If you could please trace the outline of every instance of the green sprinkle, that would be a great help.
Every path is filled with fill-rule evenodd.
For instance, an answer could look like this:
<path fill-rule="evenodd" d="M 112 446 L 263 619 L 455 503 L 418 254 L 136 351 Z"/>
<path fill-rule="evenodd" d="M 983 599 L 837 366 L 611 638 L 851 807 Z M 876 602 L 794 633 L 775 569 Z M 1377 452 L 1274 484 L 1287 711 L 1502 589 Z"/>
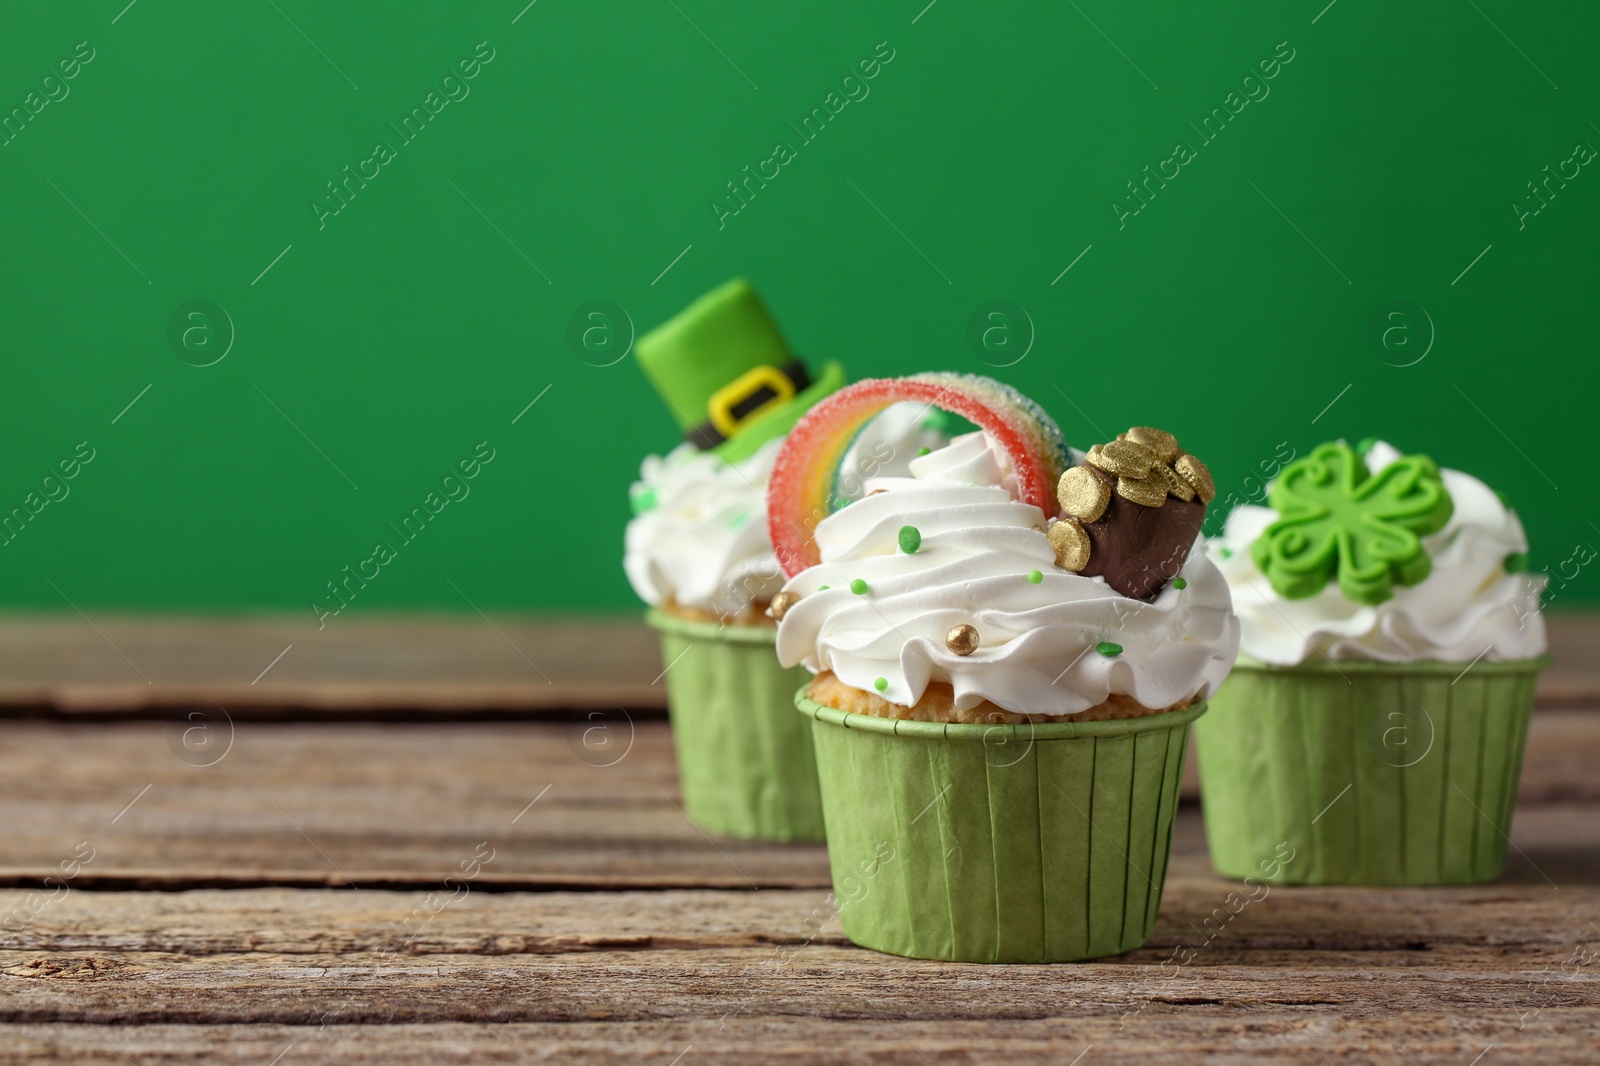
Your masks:
<path fill-rule="evenodd" d="M 729 522 L 729 529 L 738 529 L 748 522 L 751 516 L 750 512 L 747 511 L 736 514 Z"/>
<path fill-rule="evenodd" d="M 817 591 L 824 591 L 828 590 L 831 586 L 827 585 L 820 585 Z"/>
<path fill-rule="evenodd" d="M 644 488 L 630 497 L 631 509 L 634 515 L 640 515 L 653 509 L 659 504 L 654 489 Z"/>
<path fill-rule="evenodd" d="M 1113 642 L 1100 642 L 1096 647 L 1096 651 L 1105 656 L 1110 657 L 1122 654 L 1123 649 L 1121 645 Z"/>
<path fill-rule="evenodd" d="M 943 410 L 939 408 L 930 408 L 922 422 L 922 427 L 936 432 L 943 432 L 949 428 L 950 422 L 950 416 Z"/>
<path fill-rule="evenodd" d="M 1027 580 L 1031 583 L 1036 584 L 1042 583 L 1043 575 L 1040 570 L 1035 569 L 1030 571 L 1027 576 Z"/>
<path fill-rule="evenodd" d="M 868 591 L 868 584 L 862 579 L 858 578 L 853 580 L 850 585 L 850 590 L 857 595 L 865 595 Z"/>
<path fill-rule="evenodd" d="M 901 527 L 898 533 L 898 543 L 902 552 L 906 554 L 915 554 L 921 546 L 921 533 L 915 526 L 907 525 Z"/>
<path fill-rule="evenodd" d="M 1172 580 L 1171 584 L 1175 589 L 1182 590 L 1186 588 L 1187 582 L 1183 577 L 1177 577 Z"/>
<path fill-rule="evenodd" d="M 1528 553 L 1522 552 L 1509 553 L 1504 559 L 1503 564 L 1506 573 L 1517 573 L 1524 572 L 1529 569 L 1530 561 Z"/>
<path fill-rule="evenodd" d="M 1377 442 L 1378 438 L 1374 436 L 1370 436 L 1360 441 L 1357 445 L 1356 451 L 1364 456 L 1368 453 Z"/>
<path fill-rule="evenodd" d="M 1221 558 L 1226 559 L 1230 558 L 1234 553 L 1232 549 L 1227 547 L 1220 547 L 1219 552 Z"/>
<path fill-rule="evenodd" d="M 921 447 L 923 448 L 919 448 L 918 455 L 919 457 L 924 456 L 930 454 L 930 449 L 926 447 Z"/>
<path fill-rule="evenodd" d="M 878 692 L 886 691 L 888 684 L 887 678 L 879 677 L 874 682 L 874 686 Z"/>

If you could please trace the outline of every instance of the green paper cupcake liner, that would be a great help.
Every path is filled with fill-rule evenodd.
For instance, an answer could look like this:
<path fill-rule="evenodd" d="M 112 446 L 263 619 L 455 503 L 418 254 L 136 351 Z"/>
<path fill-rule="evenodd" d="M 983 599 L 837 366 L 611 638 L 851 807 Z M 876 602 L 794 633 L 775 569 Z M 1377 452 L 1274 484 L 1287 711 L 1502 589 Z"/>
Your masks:
<path fill-rule="evenodd" d="M 792 693 L 811 676 L 802 668 L 785 669 L 776 661 L 774 627 L 727 626 L 678 618 L 651 610 L 646 621 L 660 632 L 670 717 L 685 812 L 700 827 L 725 836 L 780 842 L 822 842 L 824 825 L 810 730 L 792 712 Z"/>
<path fill-rule="evenodd" d="M 844 931 L 856 944 L 897 955 L 951 961 L 1006 963 L 1071 962 L 1119 954 L 1143 945 L 1154 928 L 1166 872 L 1189 724 L 1206 710 L 1202 702 L 1182 711 L 1127 720 L 986 726 L 899 721 L 840 711 L 809 699 L 802 688 L 794 703 L 812 721 L 835 892 Z"/>
<path fill-rule="evenodd" d="M 1425 885 L 1491 882 L 1502 873 L 1537 676 L 1549 659 L 1510 662 L 1420 663 L 1325 662 L 1280 668 L 1242 659 L 1211 702 L 1211 712 L 1196 730 L 1204 815 L 1211 857 L 1218 873 L 1235 878 L 1253 874 L 1286 843 L 1295 853 L 1274 880 L 1302 884 Z"/>

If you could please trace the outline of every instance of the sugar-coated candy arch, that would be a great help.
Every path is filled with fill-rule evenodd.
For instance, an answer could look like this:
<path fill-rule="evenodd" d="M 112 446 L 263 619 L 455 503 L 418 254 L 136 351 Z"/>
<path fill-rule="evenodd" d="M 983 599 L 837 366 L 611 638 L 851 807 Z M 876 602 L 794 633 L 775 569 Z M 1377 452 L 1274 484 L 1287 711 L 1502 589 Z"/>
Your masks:
<path fill-rule="evenodd" d="M 821 561 L 812 535 L 817 523 L 834 509 L 834 478 L 853 440 L 874 416 L 897 402 L 921 402 L 965 418 L 982 428 L 1008 455 L 1016 477 L 1019 500 L 1035 505 L 1047 516 L 1056 515 L 1055 485 L 1068 464 L 1067 449 L 1058 426 L 1038 405 L 1013 388 L 986 376 L 926 372 L 912 377 L 865 380 L 835 392 L 818 403 L 792 428 L 775 462 L 768 490 L 768 520 L 771 539 L 783 571 L 790 577 Z"/>

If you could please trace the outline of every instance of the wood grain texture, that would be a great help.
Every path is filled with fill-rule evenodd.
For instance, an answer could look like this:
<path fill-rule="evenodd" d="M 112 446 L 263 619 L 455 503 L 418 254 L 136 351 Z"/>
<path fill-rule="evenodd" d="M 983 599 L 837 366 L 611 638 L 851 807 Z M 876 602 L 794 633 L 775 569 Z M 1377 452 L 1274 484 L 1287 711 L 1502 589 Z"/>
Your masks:
<path fill-rule="evenodd" d="M 1193 856 L 1174 864 L 1160 923 L 1149 946 L 1113 960 L 1059 967 L 950 965 L 895 958 L 851 947 L 831 920 L 813 935 L 800 923 L 825 905 L 820 890 L 466 894 L 405 935 L 398 926 L 424 906 L 421 893 L 273 890 L 71 894 L 47 907 L 0 954 L 0 1032 L 12 1048 L 54 1046 L 99 1062 L 112 1042 L 121 1053 L 176 1063 L 246 1048 L 266 1062 L 290 1043 L 310 1061 L 383 1061 L 399 1052 L 400 1033 L 449 1062 L 474 1054 L 509 1063 L 522 1054 L 599 1061 L 630 1055 L 666 1062 L 691 1044 L 697 1061 L 838 1061 L 843 1052 L 856 1059 L 1066 1062 L 1091 1043 L 1097 1060 L 1175 1062 L 1201 1048 L 1229 1049 L 1222 1062 L 1307 1061 L 1356 1054 L 1464 1064 L 1491 1042 L 1517 1059 L 1578 1063 L 1593 1050 L 1600 1018 L 1599 931 L 1589 925 L 1600 887 L 1531 885 L 1442 890 L 1275 889 L 1222 926 L 1213 917 L 1234 884 L 1215 877 Z M 0 892 L 0 910 L 15 907 L 24 892 Z M 1195 951 L 1185 966 L 1171 963 L 1180 945 Z"/>
<path fill-rule="evenodd" d="M 825 885 L 829 873 L 821 846 L 783 846 L 707 837 L 681 814 L 669 728 L 661 721 L 635 721 L 619 711 L 608 718 L 580 716 L 572 723 L 340 724 L 237 723 L 226 749 L 227 721 L 196 723 L 0 721 L 0 884 L 33 883 L 52 872 L 79 841 L 89 841 L 96 855 L 81 873 L 81 886 L 150 888 L 202 885 L 416 885 L 439 879 L 482 840 L 498 849 L 483 878 L 510 887 L 776 887 Z M 1600 715 L 1588 710 L 1552 710 L 1535 714 L 1515 834 L 1538 866 L 1566 869 L 1595 861 L 1563 827 L 1588 805 L 1600 802 Z M 185 729 L 215 729 L 220 761 L 205 767 L 182 762 Z"/>
<path fill-rule="evenodd" d="M 1148 1012 L 1126 1023 L 1076 1015 L 1069 1000 L 1049 1016 L 1023 1019 L 887 1021 L 881 1018 L 769 1017 L 628 1022 L 496 1023 L 480 1022 L 312 1027 L 293 1025 L 7 1025 L 0 1063 L 57 1061 L 99 1066 L 201 1066 L 212 1063 L 262 1066 L 298 1066 L 305 1063 L 425 1064 L 644 1063 L 672 1066 L 763 1063 L 816 1064 L 1038 1063 L 1059 1066 L 1133 1063 L 1172 1066 L 1286 1063 L 1295 1066 L 1402 1062 L 1430 1066 L 1468 1066 L 1489 1048 L 1479 1064 L 1536 1063 L 1542 1066 L 1592 1066 L 1598 1052 L 1591 1034 L 1597 1022 L 1593 1007 L 1551 1008 L 1517 1032 L 1519 1012 L 1503 1010 L 1467 1017 L 1398 1011 L 1378 1020 L 1286 1014 L 1276 1005 L 1209 1015 L 1194 1007 L 1183 1021 Z"/>
<path fill-rule="evenodd" d="M 1540 676 L 1538 700 L 1542 706 L 1595 704 L 1600 682 L 1600 615 L 1589 613 L 1556 613 L 1546 615 L 1552 667 Z"/>
<path fill-rule="evenodd" d="M 608 718 L 579 715 L 573 723 L 458 723 L 454 726 L 237 722 L 225 754 L 209 768 L 179 760 L 189 723 L 0 721 L 0 884 L 33 884 L 54 871 L 82 839 L 95 849 L 78 880 L 80 887 L 193 887 L 197 885 L 414 885 L 435 883 L 485 839 L 499 851 L 482 878 L 503 887 L 804 887 L 827 884 L 827 855 L 819 845 L 772 845 L 708 837 L 682 816 L 669 729 L 665 722 L 636 722 L 620 712 Z M 1580 815 L 1600 798 L 1600 716 L 1588 711 L 1548 711 L 1535 715 L 1514 838 L 1539 869 L 1586 869 L 1600 859 L 1585 850 L 1600 837 L 1600 822 Z M 204 724 L 226 737 L 226 719 Z"/>
<path fill-rule="evenodd" d="M 334 619 L 321 629 L 308 609 L 305 616 L 152 616 L 52 614 L 0 616 L 0 709 L 80 715 L 133 713 L 179 707 L 226 707 L 239 717 L 262 711 L 357 713 L 430 712 L 529 712 L 595 707 L 665 708 L 664 690 L 653 682 L 661 672 L 658 639 L 638 618 L 484 617 L 472 612 L 451 616 L 357 616 Z"/>
<path fill-rule="evenodd" d="M 211 884 L 381 885 L 437 882 L 484 840 L 499 850 L 483 877 L 513 886 L 773 886 L 825 884 L 828 864 L 822 847 L 790 847 L 708 838 L 681 814 L 669 730 L 663 721 L 638 722 L 620 713 L 609 720 L 581 718 L 569 726 L 546 723 L 429 725 L 240 723 L 222 759 L 211 766 L 189 765 L 176 756 L 187 724 L 0 722 L 0 882 L 47 875 L 85 839 L 97 850 L 80 883 L 105 887 Z"/>
<path fill-rule="evenodd" d="M 477 649 L 501 695 L 449 680 L 470 623 L 444 634 L 430 663 L 409 622 L 393 631 L 401 657 L 354 636 L 310 675 L 232 715 L 185 701 L 244 663 L 236 644 L 195 634 L 207 674 L 174 657 L 168 694 L 121 704 L 135 715 L 187 707 L 173 720 L 109 721 L 111 674 L 74 693 L 82 710 L 0 720 L 0 883 L 0 931 L 0 1063 L 566 1063 L 900 1062 L 1333 1064 L 1402 1061 L 1455 1066 L 1600 1062 L 1600 746 L 1600 713 L 1582 680 L 1547 687 L 1532 729 L 1505 878 L 1495 885 L 1441 890 L 1278 888 L 1233 916 L 1224 901 L 1237 886 L 1210 873 L 1198 807 L 1180 808 L 1160 921 L 1150 944 L 1123 957 L 1061 967 L 986 967 L 905 960 L 854 948 L 830 915 L 825 849 L 710 839 L 681 816 L 670 734 L 664 721 L 597 705 L 593 676 L 642 694 L 658 670 L 652 635 L 642 631 L 637 675 L 574 649 L 554 682 L 588 694 L 570 703 L 534 701 L 515 648 Z M 449 717 L 486 709 L 561 721 L 385 721 L 384 670 L 434 696 L 399 706 Z M 83 843 L 94 853 L 65 887 L 35 888 Z M 472 878 L 446 883 L 476 858 Z M 287 709 L 304 721 L 262 720 Z"/>
<path fill-rule="evenodd" d="M 662 668 L 656 636 L 637 618 L 555 618 L 531 616 L 429 615 L 340 617 L 320 630 L 309 609 L 304 616 L 141 616 L 62 613 L 0 616 L 0 711 L 78 715 L 128 714 L 191 707 L 226 707 L 238 717 L 263 714 L 527 714 L 592 707 L 665 708 L 664 689 L 654 682 Z M 1539 678 L 1539 699 L 1543 706 L 1593 704 L 1600 700 L 1600 616 L 1555 614 L 1548 618 L 1554 665 Z"/>
<path fill-rule="evenodd" d="M 449 887 L 434 883 L 415 890 L 198 889 L 171 893 L 66 891 L 0 938 L 0 951 L 20 954 L 166 954 L 191 959 L 258 955 L 356 957 L 369 966 L 376 955 L 407 962 L 434 955 L 520 956 L 675 951 L 760 951 L 770 971 L 800 963 L 801 955 L 778 959 L 774 949 L 849 948 L 825 889 L 488 892 L 476 877 Z M 1566 882 L 1557 889 L 1539 880 L 1434 889 L 1276 886 L 1246 888 L 1211 871 L 1202 851 L 1186 845 L 1174 859 L 1156 931 L 1145 948 L 1107 961 L 1059 966 L 987 966 L 920 962 L 858 949 L 855 965 L 1007 976 L 1068 977 L 1104 966 L 1126 974 L 1129 966 L 1160 963 L 1177 944 L 1205 945 L 1194 965 L 1239 963 L 1252 953 L 1321 952 L 1330 970 L 1359 968 L 1380 957 L 1396 965 L 1446 957 L 1465 970 L 1501 970 L 1506 955 L 1536 962 L 1600 940 L 1600 929 L 1589 928 L 1600 901 L 1600 883 Z M 1228 895 L 1242 890 L 1258 898 L 1220 924 L 1212 915 Z M 32 893 L 25 889 L 0 889 L 0 915 L 17 911 Z M 1600 983 L 1600 957 L 1583 970 Z M 819 930 L 807 919 L 825 916 Z"/>

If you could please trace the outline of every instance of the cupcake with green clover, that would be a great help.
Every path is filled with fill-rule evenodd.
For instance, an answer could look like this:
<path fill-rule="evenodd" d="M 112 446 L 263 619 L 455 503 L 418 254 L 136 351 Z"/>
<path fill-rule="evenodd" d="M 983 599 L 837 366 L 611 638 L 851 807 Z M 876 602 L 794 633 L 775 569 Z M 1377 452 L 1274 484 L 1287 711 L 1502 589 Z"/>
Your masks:
<path fill-rule="evenodd" d="M 1537 673 L 1547 664 L 1540 580 L 1527 573 L 1528 544 L 1518 515 L 1483 481 L 1376 441 L 1357 448 L 1335 441 L 1286 466 L 1269 489 L 1267 504 L 1234 509 L 1210 550 L 1229 585 L 1242 628 L 1240 660 L 1197 733 L 1209 846 L 1218 871 L 1241 877 L 1286 841 L 1299 858 L 1283 867 L 1282 879 L 1295 883 L 1448 884 L 1493 881 L 1502 870 Z"/>
<path fill-rule="evenodd" d="M 845 932 L 862 946 L 913 957 L 990 962 L 1072 961 L 1129 951 L 1149 937 L 1158 908 L 1188 729 L 1232 664 L 1239 636 L 1225 582 L 1203 551 L 1195 550 L 1212 486 L 1208 471 L 1169 434 L 1141 426 L 1084 454 L 1070 452 L 1050 416 L 1024 396 L 992 379 L 946 373 L 852 384 L 816 405 L 793 429 L 773 468 L 768 511 L 772 541 L 789 580 L 773 602 L 779 661 L 815 672 L 795 703 L 812 722 L 834 878 Z M 869 479 L 864 498 L 845 506 L 829 492 L 836 462 L 858 427 L 890 404 L 909 401 L 943 407 L 980 428 L 912 461 L 907 475 Z"/>
<path fill-rule="evenodd" d="M 844 385 L 841 365 L 826 361 L 815 371 L 794 354 L 750 283 L 736 278 L 701 298 L 677 316 L 639 339 L 634 351 L 639 364 L 678 422 L 684 438 L 666 454 L 647 456 L 629 495 L 634 515 L 625 532 L 624 570 L 637 594 L 651 607 L 646 618 L 662 635 L 664 673 L 686 813 L 701 826 L 727 835 L 774 840 L 821 840 L 823 832 L 809 731 L 793 720 L 792 693 L 805 674 L 779 666 L 773 654 L 775 627 L 767 607 L 784 582 L 767 533 L 765 489 L 783 436 L 814 403 Z M 941 444 L 945 435 L 923 406 L 906 406 L 885 412 L 852 444 L 843 491 L 858 493 L 861 477 L 904 469 L 918 451 Z"/>

